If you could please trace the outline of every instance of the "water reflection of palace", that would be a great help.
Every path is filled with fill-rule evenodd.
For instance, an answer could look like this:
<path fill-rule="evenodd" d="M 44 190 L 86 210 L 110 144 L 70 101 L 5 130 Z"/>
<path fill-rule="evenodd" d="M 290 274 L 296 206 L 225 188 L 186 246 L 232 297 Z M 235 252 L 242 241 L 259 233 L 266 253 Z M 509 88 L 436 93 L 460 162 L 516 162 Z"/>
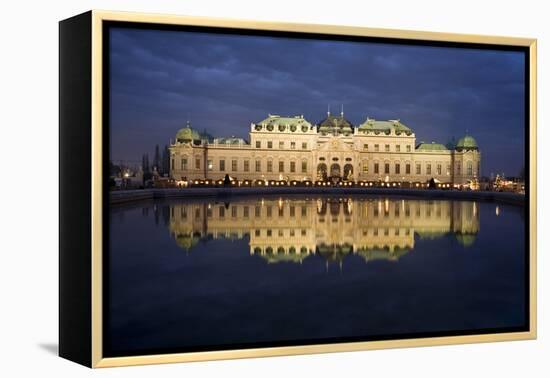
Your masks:
<path fill-rule="evenodd" d="M 347 255 L 356 254 L 368 261 L 379 259 L 396 260 L 414 248 L 415 234 L 420 238 L 435 238 L 454 233 L 457 241 L 465 246 L 472 244 L 479 229 L 479 211 L 476 202 L 431 201 L 394 199 L 339 199 L 321 198 L 317 199 L 263 199 L 254 201 L 223 203 L 183 203 L 170 206 L 169 229 L 179 246 L 186 250 L 192 249 L 200 240 L 223 239 L 241 239 L 249 235 L 250 254 L 264 257 L 268 262 L 290 261 L 299 263 L 308 256 L 316 254 L 322 256 L 328 261 L 340 261 Z"/>

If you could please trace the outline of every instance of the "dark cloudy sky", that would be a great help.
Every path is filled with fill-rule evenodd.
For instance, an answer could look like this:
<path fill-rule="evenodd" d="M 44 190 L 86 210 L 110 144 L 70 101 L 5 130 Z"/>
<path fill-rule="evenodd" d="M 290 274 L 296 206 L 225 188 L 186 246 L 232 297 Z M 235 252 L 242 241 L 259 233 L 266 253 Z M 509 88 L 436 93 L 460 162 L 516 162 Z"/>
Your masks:
<path fill-rule="evenodd" d="M 313 124 L 325 117 L 328 103 L 334 112 L 339 112 L 343 103 L 346 118 L 357 125 L 369 117 L 377 119 L 399 119 L 416 133 L 417 141 L 447 143 L 452 137 L 459 138 L 467 132 L 476 138 L 482 152 L 482 175 L 500 172 L 516 176 L 524 165 L 524 55 L 518 52 L 317 40 L 210 34 L 176 31 L 163 31 L 113 28 L 110 35 L 111 155 L 113 160 L 140 160 L 143 152 L 152 155 L 155 144 L 165 145 L 189 119 L 198 131 L 206 130 L 215 136 L 239 136 L 248 139 L 249 124 L 266 118 L 268 113 L 286 115 L 302 114 Z"/>

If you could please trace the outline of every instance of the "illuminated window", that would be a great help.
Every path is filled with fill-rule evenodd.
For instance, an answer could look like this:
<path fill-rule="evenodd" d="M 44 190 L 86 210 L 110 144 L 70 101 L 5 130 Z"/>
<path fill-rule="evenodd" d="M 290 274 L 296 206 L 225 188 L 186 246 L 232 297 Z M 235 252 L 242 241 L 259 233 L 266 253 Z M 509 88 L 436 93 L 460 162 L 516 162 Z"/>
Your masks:
<path fill-rule="evenodd" d="M 181 170 L 186 170 L 187 168 L 187 158 L 182 158 L 181 163 Z"/>
<path fill-rule="evenodd" d="M 213 170 L 213 159 L 212 161 L 211 159 L 207 161 L 207 164 L 208 170 L 211 170 L 209 171 Z"/>
<path fill-rule="evenodd" d="M 362 165 L 363 173 L 367 174 L 368 172 L 368 162 L 366 161 L 364 161 Z"/>

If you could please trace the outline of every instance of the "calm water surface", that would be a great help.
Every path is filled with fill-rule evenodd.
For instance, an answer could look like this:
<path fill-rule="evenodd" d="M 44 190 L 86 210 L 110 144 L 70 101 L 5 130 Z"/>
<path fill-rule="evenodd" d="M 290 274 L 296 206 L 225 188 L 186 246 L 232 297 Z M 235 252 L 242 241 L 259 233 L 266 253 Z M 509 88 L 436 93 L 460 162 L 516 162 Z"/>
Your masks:
<path fill-rule="evenodd" d="M 377 197 L 249 198 L 218 200 L 177 200 L 111 208 L 108 265 L 109 292 L 106 307 L 105 355 L 123 355 L 239 347 L 385 338 L 523 327 L 526 321 L 524 223 L 523 208 L 499 204 L 461 201 L 432 201 Z"/>

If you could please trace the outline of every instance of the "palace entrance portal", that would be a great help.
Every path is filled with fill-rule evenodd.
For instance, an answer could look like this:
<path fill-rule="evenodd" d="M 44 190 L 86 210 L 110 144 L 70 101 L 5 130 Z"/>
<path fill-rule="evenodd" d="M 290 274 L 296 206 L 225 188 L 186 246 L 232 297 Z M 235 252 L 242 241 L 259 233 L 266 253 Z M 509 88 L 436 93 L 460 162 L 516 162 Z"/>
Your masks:
<path fill-rule="evenodd" d="M 341 177 L 341 172 L 340 165 L 335 163 L 331 165 L 330 170 L 330 176 L 332 179 Z"/>

